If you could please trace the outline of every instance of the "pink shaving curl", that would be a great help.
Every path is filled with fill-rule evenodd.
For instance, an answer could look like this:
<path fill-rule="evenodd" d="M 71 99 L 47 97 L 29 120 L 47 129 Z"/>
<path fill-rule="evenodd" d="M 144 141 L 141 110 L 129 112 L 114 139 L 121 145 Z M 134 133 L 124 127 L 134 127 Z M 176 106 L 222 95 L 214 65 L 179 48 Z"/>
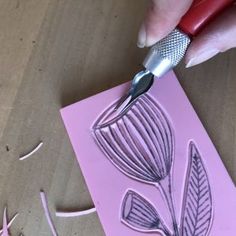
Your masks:
<path fill-rule="evenodd" d="M 26 159 L 30 157 L 31 156 L 40 149 L 43 144 L 43 142 L 40 142 L 32 151 L 25 155 L 20 157 L 19 160 L 21 160 L 21 161 Z"/>
<path fill-rule="evenodd" d="M 16 213 L 7 225 L 8 230 L 18 215 L 18 212 L 17 215 Z M 0 236 L 2 234 L 3 230 L 2 228 L 0 231 Z"/>
<path fill-rule="evenodd" d="M 2 236 L 9 236 L 8 232 L 7 219 L 6 212 L 6 208 L 4 209 L 3 222 L 3 229 Z"/>
<path fill-rule="evenodd" d="M 94 212 L 96 212 L 96 208 L 95 207 L 93 208 L 81 211 L 73 212 L 57 212 L 54 214 L 58 217 L 77 217 L 90 214 Z"/>
<path fill-rule="evenodd" d="M 40 193 L 41 200 L 44 210 L 46 218 L 51 230 L 52 235 L 54 236 L 58 236 L 58 233 L 57 233 L 54 225 L 52 221 L 48 206 L 47 197 L 46 199 L 46 195 L 42 190 Z"/>
<path fill-rule="evenodd" d="M 3 227 L 0 231 L 0 235 L 3 236 L 9 236 L 8 230 L 18 215 L 18 213 L 14 215 L 12 219 L 11 219 L 9 223 L 7 223 L 7 208 L 4 209 L 3 222 Z"/>

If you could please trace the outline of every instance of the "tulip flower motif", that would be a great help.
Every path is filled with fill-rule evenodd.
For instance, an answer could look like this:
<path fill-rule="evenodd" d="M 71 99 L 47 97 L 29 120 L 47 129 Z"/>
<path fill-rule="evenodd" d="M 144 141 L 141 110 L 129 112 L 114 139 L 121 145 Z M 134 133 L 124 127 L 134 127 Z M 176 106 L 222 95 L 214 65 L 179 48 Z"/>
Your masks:
<path fill-rule="evenodd" d="M 174 148 L 174 142 L 173 131 L 167 116 L 161 108 L 151 96 L 146 94 L 141 96 L 132 103 L 128 110 L 114 117 L 112 113 L 116 104 L 114 104 L 105 111 L 96 121 L 92 128 L 93 135 L 99 147 L 113 164 L 122 172 L 131 178 L 141 182 L 151 184 L 157 186 L 166 200 L 168 206 L 173 220 L 173 226 L 176 236 L 178 236 L 178 230 L 173 203 L 171 185 L 171 169 L 173 164 Z"/>
<path fill-rule="evenodd" d="M 135 101 L 128 111 L 103 124 L 104 118 L 103 114 L 93 126 L 94 137 L 103 151 L 117 168 L 119 168 L 124 174 L 143 182 L 156 183 L 165 178 L 170 172 L 173 156 L 173 138 L 171 129 L 166 117 L 164 114 L 150 96 L 145 95 Z M 113 105 L 108 111 L 113 110 Z"/>

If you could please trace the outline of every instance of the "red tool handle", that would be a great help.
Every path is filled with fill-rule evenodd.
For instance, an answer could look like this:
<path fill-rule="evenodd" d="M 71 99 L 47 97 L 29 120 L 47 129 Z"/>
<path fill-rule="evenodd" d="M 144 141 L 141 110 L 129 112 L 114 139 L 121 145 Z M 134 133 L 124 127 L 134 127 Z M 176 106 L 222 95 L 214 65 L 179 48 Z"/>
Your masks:
<path fill-rule="evenodd" d="M 219 13 L 222 11 L 227 7 L 235 1 L 233 0 L 195 0 L 189 10 L 183 17 L 180 22 L 178 26 L 182 31 L 190 36 L 194 36 L 211 20 Z"/>

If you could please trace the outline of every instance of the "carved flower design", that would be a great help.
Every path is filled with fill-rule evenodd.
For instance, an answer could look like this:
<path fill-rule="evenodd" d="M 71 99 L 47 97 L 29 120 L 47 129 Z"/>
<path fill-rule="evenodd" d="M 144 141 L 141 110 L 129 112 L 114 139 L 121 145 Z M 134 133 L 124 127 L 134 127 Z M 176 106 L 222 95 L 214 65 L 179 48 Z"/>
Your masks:
<path fill-rule="evenodd" d="M 148 95 L 143 95 L 133 102 L 128 110 L 122 114 L 109 120 L 109 119 L 116 103 L 110 107 L 98 118 L 93 127 L 93 132 L 95 139 L 102 150 L 113 164 L 126 175 L 143 182 L 154 184 L 165 178 L 169 173 L 172 165 L 173 153 L 173 136 L 171 127 L 166 116 L 160 106 Z"/>
<path fill-rule="evenodd" d="M 212 220 L 212 203 L 211 192 L 208 177 L 202 160 L 197 148 L 192 140 L 189 145 L 189 163 L 185 183 L 186 184 L 184 193 L 180 224 L 178 224 L 175 212 L 173 197 L 173 193 L 172 174 L 171 169 L 173 164 L 174 148 L 174 141 L 172 129 L 166 115 L 160 106 L 154 101 L 152 97 L 146 94 L 140 97 L 132 103 L 128 110 L 118 115 L 114 115 L 114 104 L 104 111 L 94 124 L 92 129 L 94 137 L 100 148 L 112 163 L 122 172 L 126 175 L 141 182 L 152 184 L 156 186 L 162 195 L 168 207 L 172 220 L 172 231 L 169 230 L 165 223 L 159 215 L 156 208 L 147 200 L 135 191 L 131 190 L 127 191 L 121 205 L 121 221 L 125 224 L 134 229 L 143 232 L 159 232 L 167 236 L 192 235 L 208 235 Z"/>

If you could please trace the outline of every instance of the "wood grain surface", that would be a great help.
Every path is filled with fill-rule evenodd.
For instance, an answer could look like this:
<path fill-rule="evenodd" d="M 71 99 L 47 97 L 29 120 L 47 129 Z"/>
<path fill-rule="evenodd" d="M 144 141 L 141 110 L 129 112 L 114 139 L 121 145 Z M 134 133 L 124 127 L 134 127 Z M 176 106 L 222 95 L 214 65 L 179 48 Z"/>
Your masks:
<path fill-rule="evenodd" d="M 135 72 L 139 70 L 146 51 L 136 48 L 136 38 L 138 29 L 146 8 L 146 0 L 85 0 L 0 0 L 0 135 L 1 139 L 0 152 L 0 213 L 7 204 L 9 217 L 18 211 L 20 215 L 11 227 L 11 235 L 17 236 L 22 232 L 24 236 L 43 236 L 51 235 L 43 213 L 38 192 L 42 189 L 48 194 L 49 206 L 53 213 L 56 209 L 73 210 L 84 209 L 93 205 L 80 170 L 75 160 L 73 152 L 59 113 L 59 108 L 122 83 L 131 79 Z M 182 63 L 176 70 L 177 76 L 221 156 L 232 178 L 236 183 L 236 51 L 232 50 L 219 56 L 208 62 L 191 69 L 186 69 Z M 53 217 L 59 235 L 96 236 L 105 235 L 96 214 L 77 219 L 60 219 Z M 42 149 L 29 159 L 24 161 L 18 161 L 19 156 L 32 149 L 41 139 L 44 143 Z"/>

